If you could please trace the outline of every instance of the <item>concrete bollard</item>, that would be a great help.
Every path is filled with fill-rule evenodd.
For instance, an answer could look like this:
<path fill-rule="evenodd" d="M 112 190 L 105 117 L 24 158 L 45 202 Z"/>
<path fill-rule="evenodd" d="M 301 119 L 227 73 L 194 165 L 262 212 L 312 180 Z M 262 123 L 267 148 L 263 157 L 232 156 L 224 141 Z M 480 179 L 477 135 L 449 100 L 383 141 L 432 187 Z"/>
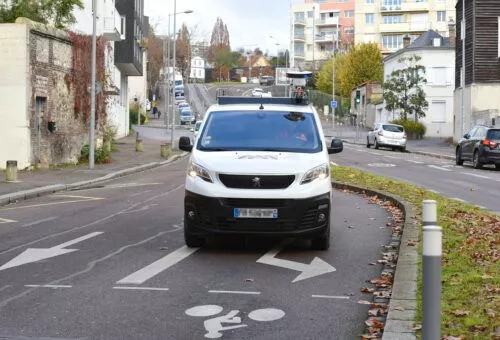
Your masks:
<path fill-rule="evenodd" d="M 142 152 L 143 150 L 143 143 L 142 139 L 136 139 L 136 152 Z"/>
<path fill-rule="evenodd" d="M 441 337 L 441 285 L 442 235 L 442 228 L 437 225 L 437 216 L 436 201 L 432 200 L 423 200 L 423 213 L 422 217 L 423 225 L 423 272 L 422 270 L 423 281 L 422 336 L 424 340 L 439 340 Z"/>
<path fill-rule="evenodd" d="M 17 180 L 17 161 L 13 160 L 10 160 L 6 162 L 6 182 L 16 182 Z"/>
<path fill-rule="evenodd" d="M 161 143 L 160 150 L 161 158 L 167 158 L 171 155 L 172 151 L 171 143 L 163 143 L 162 145 Z"/>

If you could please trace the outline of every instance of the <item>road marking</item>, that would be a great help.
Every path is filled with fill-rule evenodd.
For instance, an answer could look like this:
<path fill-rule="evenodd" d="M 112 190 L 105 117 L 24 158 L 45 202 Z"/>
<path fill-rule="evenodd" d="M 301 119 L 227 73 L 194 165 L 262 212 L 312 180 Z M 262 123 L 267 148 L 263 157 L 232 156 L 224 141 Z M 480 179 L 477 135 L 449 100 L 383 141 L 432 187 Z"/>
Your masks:
<path fill-rule="evenodd" d="M 135 193 L 128 196 L 129 197 L 133 197 L 141 195 L 152 191 L 153 190 L 146 190 L 146 191 Z"/>
<path fill-rule="evenodd" d="M 260 292 L 250 291 L 237 291 L 219 290 L 210 290 L 207 292 L 211 293 L 230 294 L 241 294 L 246 295 L 244 294 L 251 295 L 258 295 L 262 294 Z"/>
<path fill-rule="evenodd" d="M 424 162 L 415 160 L 407 160 L 405 161 L 411 162 L 417 164 L 424 164 Z"/>
<path fill-rule="evenodd" d="M 32 208 L 42 207 L 54 205 L 59 205 L 73 203 L 78 203 L 91 201 L 98 200 L 102 200 L 105 198 L 94 198 L 90 199 L 72 200 L 68 201 L 56 202 L 37 204 L 25 206 L 20 206 L 0 209 L 0 211 L 14 210 Z"/>
<path fill-rule="evenodd" d="M 394 167 L 396 166 L 395 164 L 387 163 L 369 163 L 368 166 L 373 167 L 386 167 L 386 168 L 390 167 Z"/>
<path fill-rule="evenodd" d="M 9 223 L 15 223 L 18 221 L 8 219 L 0 218 L 0 224 Z"/>
<path fill-rule="evenodd" d="M 161 183 L 157 182 L 159 183 L 127 183 L 121 184 L 107 185 L 103 187 L 106 188 L 122 188 L 133 187 L 146 186 L 161 185 L 165 183 Z M 99 188 L 102 189 L 104 188 Z"/>
<path fill-rule="evenodd" d="M 139 287 L 121 286 L 114 286 L 113 289 L 124 290 L 138 290 L 157 291 L 169 291 L 169 288 L 165 288 L 149 287 Z"/>
<path fill-rule="evenodd" d="M 428 167 L 444 171 L 451 172 L 452 170 L 438 166 L 434 165 L 428 165 Z"/>
<path fill-rule="evenodd" d="M 43 219 L 42 219 L 25 224 L 21 227 L 28 227 L 33 226 L 47 222 L 55 220 L 59 217 L 55 216 L 54 217 L 50 217 Z"/>
<path fill-rule="evenodd" d="M 350 299 L 350 297 L 348 296 L 337 296 L 321 295 L 312 295 L 313 298 L 317 298 L 334 299 Z"/>
<path fill-rule="evenodd" d="M 453 200 L 459 201 L 465 203 L 466 203 L 468 202 L 462 199 L 458 198 L 454 197 L 456 198 L 450 198 Z"/>
<path fill-rule="evenodd" d="M 83 241 L 94 237 L 103 234 L 103 232 L 94 232 L 75 239 L 50 248 L 29 248 L 19 255 L 0 267 L 0 271 L 10 268 L 19 266 L 30 263 L 35 262 L 64 254 L 73 252 L 79 249 L 63 249 L 66 247 Z"/>
<path fill-rule="evenodd" d="M 482 175 L 475 174 L 471 173 L 463 172 L 461 173 L 463 174 L 479 178 L 486 179 L 491 179 L 490 177 Z"/>
<path fill-rule="evenodd" d="M 51 288 L 55 289 L 60 288 L 70 288 L 73 286 L 69 285 L 56 285 L 46 284 L 44 285 L 25 285 L 25 287 L 34 288 Z"/>
<path fill-rule="evenodd" d="M 11 285 L 6 285 L 0 288 L 0 292 L 11 287 Z"/>
<path fill-rule="evenodd" d="M 104 198 L 94 197 L 85 196 L 75 195 L 70 195 L 56 194 L 58 195 L 54 195 L 54 197 L 59 197 L 76 198 L 80 198 L 86 200 L 100 200 Z"/>
<path fill-rule="evenodd" d="M 395 159 L 400 159 L 400 157 L 398 157 L 390 155 L 385 155 L 385 157 Z"/>
<path fill-rule="evenodd" d="M 275 258 L 277 257 L 275 256 L 293 240 L 286 240 L 275 247 L 261 257 L 255 262 L 289 269 L 301 272 L 292 282 L 293 283 L 320 275 L 337 271 L 334 267 L 317 257 L 316 257 L 308 264 Z"/>
<path fill-rule="evenodd" d="M 116 282 L 118 284 L 141 284 L 165 270 L 173 266 L 186 258 L 201 248 L 188 248 L 187 246 L 183 246 L 162 258 L 141 269 L 122 279 Z"/>

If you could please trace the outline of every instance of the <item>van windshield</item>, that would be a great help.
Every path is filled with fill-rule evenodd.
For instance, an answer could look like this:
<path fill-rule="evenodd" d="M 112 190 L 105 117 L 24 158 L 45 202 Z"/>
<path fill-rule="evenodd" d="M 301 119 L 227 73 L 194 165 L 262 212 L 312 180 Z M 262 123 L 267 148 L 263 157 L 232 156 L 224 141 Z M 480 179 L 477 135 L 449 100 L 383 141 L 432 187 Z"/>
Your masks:
<path fill-rule="evenodd" d="M 181 80 L 176 80 L 175 83 L 175 85 L 182 85 L 183 81 Z"/>
<path fill-rule="evenodd" d="M 198 150 L 207 151 L 272 151 L 283 152 L 314 153 L 322 151 L 322 144 L 313 113 L 306 113 L 279 111 L 219 111 L 210 113 L 197 144 Z"/>

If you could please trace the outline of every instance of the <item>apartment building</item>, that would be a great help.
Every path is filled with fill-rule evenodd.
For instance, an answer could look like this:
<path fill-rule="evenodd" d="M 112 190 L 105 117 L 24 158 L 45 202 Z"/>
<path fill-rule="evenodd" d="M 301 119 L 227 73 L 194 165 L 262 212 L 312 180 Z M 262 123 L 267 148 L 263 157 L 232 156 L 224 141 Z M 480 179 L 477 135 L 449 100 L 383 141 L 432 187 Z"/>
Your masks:
<path fill-rule="evenodd" d="M 395 52 L 403 47 L 403 37 L 408 35 L 412 41 L 419 37 L 423 33 L 431 29 L 444 36 L 448 35 L 448 23 L 450 19 L 455 20 L 455 8 L 456 0 L 355 0 L 355 43 L 374 42 L 378 43 L 381 47 L 382 53 L 386 55 Z"/>
<path fill-rule="evenodd" d="M 305 0 L 305 3 L 293 4 L 291 7 L 291 67 L 314 70 L 318 69 L 320 64 L 333 56 L 334 51 L 342 51 L 347 50 L 350 45 L 354 43 L 354 18 L 355 14 L 354 7 L 355 0 Z"/>

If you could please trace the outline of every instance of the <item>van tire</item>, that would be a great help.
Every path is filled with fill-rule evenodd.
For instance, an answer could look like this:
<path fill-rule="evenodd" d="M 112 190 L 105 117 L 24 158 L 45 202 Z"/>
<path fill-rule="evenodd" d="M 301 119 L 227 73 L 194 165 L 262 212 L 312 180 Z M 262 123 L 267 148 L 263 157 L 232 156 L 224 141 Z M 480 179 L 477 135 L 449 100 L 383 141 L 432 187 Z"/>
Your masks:
<path fill-rule="evenodd" d="M 203 246 L 205 242 L 205 239 L 191 234 L 184 228 L 184 238 L 186 246 L 192 248 L 197 248 Z"/>
<path fill-rule="evenodd" d="M 328 250 L 330 247 L 330 225 L 328 225 L 326 231 L 320 235 L 315 238 L 311 239 L 311 249 L 316 250 Z"/>

